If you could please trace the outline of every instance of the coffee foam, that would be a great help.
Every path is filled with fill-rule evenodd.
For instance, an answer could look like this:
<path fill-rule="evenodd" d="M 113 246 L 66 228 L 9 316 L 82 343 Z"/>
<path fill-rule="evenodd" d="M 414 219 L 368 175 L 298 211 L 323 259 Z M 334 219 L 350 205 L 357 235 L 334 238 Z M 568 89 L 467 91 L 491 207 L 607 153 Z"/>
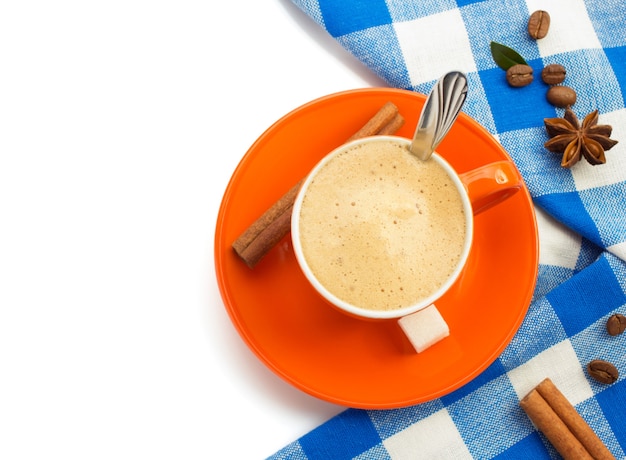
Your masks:
<path fill-rule="evenodd" d="M 311 270 L 322 284 L 337 297 L 358 307 L 377 310 L 393 310 L 414 304 L 435 292 L 452 274 L 459 263 L 465 242 L 466 227 L 462 200 L 452 180 L 441 166 L 433 160 L 423 161 L 410 154 L 406 146 L 392 141 L 361 144 L 341 153 L 325 164 L 310 183 L 303 199 L 299 228 L 303 254 Z"/>

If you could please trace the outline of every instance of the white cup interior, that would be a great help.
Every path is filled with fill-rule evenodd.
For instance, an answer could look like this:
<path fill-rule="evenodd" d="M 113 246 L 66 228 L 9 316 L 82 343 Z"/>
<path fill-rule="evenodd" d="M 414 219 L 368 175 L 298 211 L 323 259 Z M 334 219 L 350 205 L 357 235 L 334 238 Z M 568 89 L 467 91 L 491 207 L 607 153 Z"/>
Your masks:
<path fill-rule="evenodd" d="M 456 281 L 463 270 L 470 251 L 473 235 L 473 215 L 471 203 L 465 187 L 452 167 L 438 154 L 434 153 L 430 160 L 438 162 L 446 171 L 457 188 L 463 205 L 466 227 L 466 234 L 461 256 L 453 272 L 441 286 L 433 293 L 417 303 L 402 308 L 389 310 L 372 310 L 353 305 L 341 299 L 328 290 L 317 278 L 310 268 L 304 255 L 300 240 L 300 212 L 306 191 L 318 171 L 335 156 L 357 144 L 367 142 L 393 141 L 407 146 L 411 143 L 408 139 L 395 136 L 376 136 L 351 142 L 337 148 L 323 158 L 311 171 L 303 183 L 294 203 L 291 222 L 291 233 L 294 252 L 300 268 L 310 283 L 327 302 L 339 309 L 351 315 L 368 319 L 384 319 L 399 318 L 419 311 L 429 306 L 445 294 Z"/>

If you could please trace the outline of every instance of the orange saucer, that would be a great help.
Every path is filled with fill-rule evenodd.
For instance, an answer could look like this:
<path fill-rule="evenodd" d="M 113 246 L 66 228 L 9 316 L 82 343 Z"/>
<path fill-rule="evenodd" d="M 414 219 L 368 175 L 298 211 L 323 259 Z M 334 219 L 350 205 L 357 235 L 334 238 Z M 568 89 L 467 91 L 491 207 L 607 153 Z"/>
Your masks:
<path fill-rule="evenodd" d="M 215 267 L 220 291 L 231 320 L 245 342 L 261 361 L 280 377 L 308 394 L 333 403 L 356 408 L 384 409 L 408 406 L 443 396 L 468 382 L 491 364 L 509 343 L 525 316 L 535 287 L 538 265 L 538 241 L 535 217 L 530 195 L 525 187 L 511 198 L 476 217 L 474 242 L 466 269 L 451 291 L 436 304 L 449 325 L 452 335 L 417 355 L 394 321 L 380 322 L 355 319 L 342 314 L 324 303 L 307 283 L 296 262 L 288 235 L 251 271 L 233 252 L 231 245 L 243 230 L 309 171 L 319 159 L 354 133 L 387 101 L 394 101 L 407 121 L 397 135 L 412 138 L 425 96 L 398 89 L 376 88 L 347 91 L 320 98 L 296 109 L 276 122 L 252 146 L 240 162 L 228 185 L 218 214 L 215 238 Z M 488 162 L 510 158 L 493 137 L 472 119 L 462 113 L 438 150 L 460 174 Z"/>

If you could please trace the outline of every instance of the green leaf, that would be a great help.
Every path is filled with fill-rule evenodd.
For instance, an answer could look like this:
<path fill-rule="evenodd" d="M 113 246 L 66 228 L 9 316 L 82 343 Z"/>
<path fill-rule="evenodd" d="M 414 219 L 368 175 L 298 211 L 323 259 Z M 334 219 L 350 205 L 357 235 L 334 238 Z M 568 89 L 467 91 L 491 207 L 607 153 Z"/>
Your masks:
<path fill-rule="evenodd" d="M 497 65 L 505 71 L 514 65 L 519 64 L 527 65 L 527 63 L 521 55 L 511 48 L 499 43 L 493 41 L 490 43 L 491 53 L 493 58 Z"/>

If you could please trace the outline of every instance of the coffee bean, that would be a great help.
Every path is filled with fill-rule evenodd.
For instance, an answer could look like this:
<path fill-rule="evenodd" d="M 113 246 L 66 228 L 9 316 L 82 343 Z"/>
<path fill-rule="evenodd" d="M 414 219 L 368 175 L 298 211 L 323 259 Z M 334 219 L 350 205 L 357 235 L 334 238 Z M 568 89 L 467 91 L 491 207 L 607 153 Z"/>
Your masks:
<path fill-rule="evenodd" d="M 622 334 L 626 329 L 626 316 L 619 314 L 614 314 L 607 320 L 606 327 L 608 334 L 612 336 L 616 336 Z"/>
<path fill-rule="evenodd" d="M 557 86 L 553 86 L 548 90 L 547 94 L 547 98 L 548 102 L 557 107 L 565 108 L 572 105 L 576 102 L 577 96 L 576 92 L 572 88 L 562 85 Z"/>
<path fill-rule="evenodd" d="M 618 380 L 619 374 L 618 370 L 614 365 L 607 361 L 597 359 L 590 362 L 587 366 L 587 370 L 590 376 L 599 382 L 607 384 L 611 384 Z"/>
<path fill-rule="evenodd" d="M 557 64 L 550 64 L 545 67 L 542 71 L 541 75 L 542 79 L 546 84 L 553 85 L 561 83 L 564 81 L 566 75 L 566 71 L 563 65 Z"/>
<path fill-rule="evenodd" d="M 507 81 L 511 86 L 516 87 L 521 87 L 525 86 L 529 84 L 533 81 L 533 70 L 530 66 L 521 64 L 516 64 L 509 68 L 506 73 L 506 77 Z"/>
<path fill-rule="evenodd" d="M 539 10 L 532 13 L 529 19 L 528 24 L 528 32 L 530 36 L 534 39 L 539 39 L 543 38 L 547 35 L 550 24 L 550 17 L 547 11 Z"/>

